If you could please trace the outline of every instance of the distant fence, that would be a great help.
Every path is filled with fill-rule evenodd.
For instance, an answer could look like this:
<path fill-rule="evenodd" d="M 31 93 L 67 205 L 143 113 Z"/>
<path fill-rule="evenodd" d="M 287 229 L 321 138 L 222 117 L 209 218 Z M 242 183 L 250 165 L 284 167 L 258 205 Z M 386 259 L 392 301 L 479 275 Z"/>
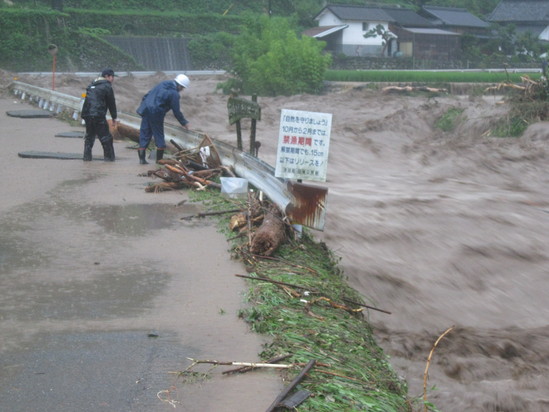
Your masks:
<path fill-rule="evenodd" d="M 104 36 L 104 39 L 133 57 L 145 70 L 162 71 L 172 71 L 177 70 L 182 71 L 191 70 L 192 66 L 187 44 L 188 40 L 184 38 L 154 37 L 142 37 L 108 36 Z"/>

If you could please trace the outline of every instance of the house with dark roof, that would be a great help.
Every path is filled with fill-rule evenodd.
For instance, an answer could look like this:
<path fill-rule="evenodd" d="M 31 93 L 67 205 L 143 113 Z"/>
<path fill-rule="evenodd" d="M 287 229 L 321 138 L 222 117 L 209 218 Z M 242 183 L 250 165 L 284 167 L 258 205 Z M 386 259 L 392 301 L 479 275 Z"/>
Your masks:
<path fill-rule="evenodd" d="M 463 8 L 442 7 L 434 6 L 423 6 L 419 13 L 421 15 L 430 20 L 431 23 L 438 28 L 462 34 L 468 34 L 484 36 L 489 34 L 490 27 L 489 23 L 472 14 Z"/>
<path fill-rule="evenodd" d="M 513 24 L 516 28 L 517 33 L 529 32 L 536 38 L 545 41 L 549 41 L 549 1 L 545 0 L 501 0 L 493 11 L 487 17 L 487 21 L 505 25 Z"/>
<path fill-rule="evenodd" d="M 360 6 L 356 5 L 327 5 L 314 17 L 318 23 L 318 27 L 307 30 L 302 34 L 326 41 L 327 45 L 327 50 L 335 54 L 343 54 L 349 56 L 404 56 L 422 59 L 449 59 L 457 56 L 460 51 L 459 33 L 450 31 L 434 26 L 430 20 L 417 14 L 413 10 L 401 7 Z M 382 27 L 383 35 L 365 35 L 377 27 Z"/>
<path fill-rule="evenodd" d="M 383 39 L 380 37 L 363 37 L 367 32 L 378 25 L 381 25 L 384 29 L 388 31 L 388 26 L 392 18 L 385 12 L 381 8 L 373 6 L 339 5 L 327 5 L 315 16 L 315 20 L 318 21 L 318 28 L 307 30 L 303 34 L 308 35 L 327 42 L 327 49 L 336 54 L 344 54 L 350 56 L 360 56 L 375 55 L 379 56 L 383 47 Z M 389 56 L 392 51 L 391 47 L 386 47 Z"/>

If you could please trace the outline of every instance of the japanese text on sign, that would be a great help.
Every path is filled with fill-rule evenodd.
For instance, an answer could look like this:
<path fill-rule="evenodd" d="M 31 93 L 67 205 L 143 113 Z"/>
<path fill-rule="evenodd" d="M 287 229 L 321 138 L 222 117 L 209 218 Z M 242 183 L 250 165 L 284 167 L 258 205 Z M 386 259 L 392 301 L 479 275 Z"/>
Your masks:
<path fill-rule="evenodd" d="M 329 145 L 331 128 L 332 114 L 291 110 L 283 109 L 281 115 L 275 176 L 285 178 L 318 181 L 325 181 L 326 179 Z"/>

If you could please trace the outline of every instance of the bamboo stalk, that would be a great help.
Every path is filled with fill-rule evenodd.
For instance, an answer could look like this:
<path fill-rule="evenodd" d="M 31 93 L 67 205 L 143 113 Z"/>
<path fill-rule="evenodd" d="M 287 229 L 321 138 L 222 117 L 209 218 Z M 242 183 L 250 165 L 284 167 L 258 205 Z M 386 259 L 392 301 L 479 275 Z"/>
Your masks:
<path fill-rule="evenodd" d="M 427 389 L 428 371 L 434 351 L 437 346 L 442 339 L 450 332 L 456 327 L 454 326 L 453 326 L 449 328 L 441 335 L 439 337 L 435 342 L 429 354 L 427 361 L 426 367 L 424 373 L 424 384 L 423 388 L 424 392 L 423 394 L 424 404 L 424 412 L 428 412 L 427 401 Z"/>
<path fill-rule="evenodd" d="M 193 362 L 193 365 L 200 364 L 224 365 L 229 366 L 241 366 L 257 368 L 262 367 L 268 368 L 289 369 L 295 366 L 292 364 L 271 364 L 267 363 L 245 362 L 226 361 L 206 360 L 197 360 L 190 358 L 186 358 Z"/>
<path fill-rule="evenodd" d="M 244 366 L 239 368 L 228 370 L 221 373 L 223 374 L 240 373 L 244 373 L 252 370 L 256 368 L 249 366 Z M 283 355 L 269 359 L 266 363 L 271 364 L 273 364 L 281 361 L 291 356 L 291 354 L 285 354 L 287 355 Z"/>

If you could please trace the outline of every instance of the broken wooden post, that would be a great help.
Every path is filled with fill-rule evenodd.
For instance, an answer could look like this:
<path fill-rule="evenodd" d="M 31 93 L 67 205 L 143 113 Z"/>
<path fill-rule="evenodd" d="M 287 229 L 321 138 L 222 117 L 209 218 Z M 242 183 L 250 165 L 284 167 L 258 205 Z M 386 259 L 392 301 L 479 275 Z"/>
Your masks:
<path fill-rule="evenodd" d="M 236 121 L 236 125 L 237 141 L 237 148 L 240 150 L 244 149 L 243 148 L 242 141 L 241 124 L 240 119 Z"/>
<path fill-rule="evenodd" d="M 257 153 L 256 146 L 256 127 L 257 121 L 253 116 L 251 119 L 251 123 L 250 140 L 249 153 L 253 156 L 257 156 L 256 151 Z M 257 95 L 255 94 L 253 95 L 252 96 L 252 102 L 257 104 Z"/>

